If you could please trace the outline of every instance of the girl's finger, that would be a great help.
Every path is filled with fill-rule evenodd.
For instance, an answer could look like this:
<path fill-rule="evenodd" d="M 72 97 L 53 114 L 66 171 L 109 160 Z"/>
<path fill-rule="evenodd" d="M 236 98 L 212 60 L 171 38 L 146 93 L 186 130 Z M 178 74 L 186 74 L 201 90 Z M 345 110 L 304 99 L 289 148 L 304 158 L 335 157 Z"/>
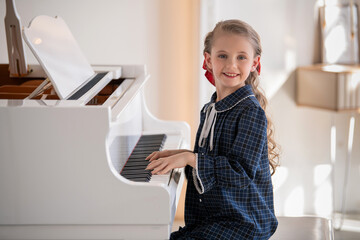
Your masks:
<path fill-rule="evenodd" d="M 146 157 L 146 160 L 150 159 L 158 152 L 152 152 L 151 154 Z"/>
<path fill-rule="evenodd" d="M 158 160 L 161 160 L 159 159 L 155 161 L 150 162 L 146 168 L 146 170 L 153 169 L 160 165 L 162 162 Z"/>
<path fill-rule="evenodd" d="M 149 160 L 150 162 L 156 160 L 160 159 L 161 157 L 157 152 L 155 155 L 154 153 L 154 157 L 153 155 Z"/>
<path fill-rule="evenodd" d="M 154 168 L 154 170 L 150 173 L 154 174 L 158 174 L 157 173 L 162 171 L 167 165 L 164 161 L 163 163 L 161 163 L 158 167 Z"/>
<path fill-rule="evenodd" d="M 166 166 L 161 172 L 158 173 L 162 175 L 168 173 L 171 169 L 172 171 L 172 166 L 171 168 L 170 165 Z"/>
<path fill-rule="evenodd" d="M 154 160 L 157 160 L 163 157 L 163 155 L 161 151 L 156 151 L 158 152 L 154 152 L 154 154 L 149 160 L 150 162 Z"/>
<path fill-rule="evenodd" d="M 145 169 L 146 170 L 150 170 L 155 168 L 154 162 L 153 162 L 149 164 L 148 165 Z"/>

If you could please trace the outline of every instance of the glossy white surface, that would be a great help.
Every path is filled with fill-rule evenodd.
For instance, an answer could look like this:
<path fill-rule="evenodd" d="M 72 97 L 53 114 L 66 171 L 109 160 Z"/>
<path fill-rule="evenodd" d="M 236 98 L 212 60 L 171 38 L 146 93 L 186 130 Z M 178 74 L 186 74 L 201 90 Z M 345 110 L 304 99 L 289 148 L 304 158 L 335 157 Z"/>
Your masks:
<path fill-rule="evenodd" d="M 86 59 L 64 20 L 60 17 L 38 16 L 31 21 L 29 28 L 25 27 L 23 31 L 24 39 L 43 68 L 51 81 L 60 99 L 65 99 L 80 86 L 92 77 L 95 73 Z"/>
<path fill-rule="evenodd" d="M 113 79 L 118 79 L 120 78 L 122 74 L 122 70 L 120 66 L 115 65 L 111 66 L 103 65 L 92 65 L 93 70 L 96 72 L 104 72 L 109 71 L 107 72 L 112 72 Z"/>

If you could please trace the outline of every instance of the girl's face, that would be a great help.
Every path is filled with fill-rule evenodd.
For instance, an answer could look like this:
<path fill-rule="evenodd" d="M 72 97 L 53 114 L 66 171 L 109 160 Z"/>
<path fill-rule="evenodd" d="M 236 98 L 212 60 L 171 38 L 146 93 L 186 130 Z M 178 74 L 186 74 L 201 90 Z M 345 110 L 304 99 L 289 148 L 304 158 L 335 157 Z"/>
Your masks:
<path fill-rule="evenodd" d="M 245 81 L 251 72 L 256 71 L 256 68 L 260 60 L 260 56 L 255 56 L 254 50 L 248 39 L 244 36 L 237 34 L 220 32 L 216 34 L 212 45 L 211 54 L 205 52 L 205 60 L 208 66 L 214 75 L 217 91 L 229 92 L 233 92 L 245 85 Z"/>

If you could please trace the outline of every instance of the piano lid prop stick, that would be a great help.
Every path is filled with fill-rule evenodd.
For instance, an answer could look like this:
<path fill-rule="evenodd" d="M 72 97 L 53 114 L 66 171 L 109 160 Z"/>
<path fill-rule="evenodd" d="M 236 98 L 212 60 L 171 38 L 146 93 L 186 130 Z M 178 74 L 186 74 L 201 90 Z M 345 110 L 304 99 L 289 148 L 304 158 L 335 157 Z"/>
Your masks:
<path fill-rule="evenodd" d="M 21 33 L 21 25 L 20 18 L 16 10 L 15 4 L 14 0 L 6 0 L 6 8 L 5 25 L 7 42 L 9 62 L 10 76 L 16 77 L 20 77 L 24 76 L 28 74 L 28 69 L 26 61 L 23 41 Z"/>
<path fill-rule="evenodd" d="M 43 92 L 51 86 L 52 86 L 51 82 L 49 78 L 46 78 L 31 94 L 27 97 L 24 99 L 31 99 L 36 96 L 37 96 Z"/>

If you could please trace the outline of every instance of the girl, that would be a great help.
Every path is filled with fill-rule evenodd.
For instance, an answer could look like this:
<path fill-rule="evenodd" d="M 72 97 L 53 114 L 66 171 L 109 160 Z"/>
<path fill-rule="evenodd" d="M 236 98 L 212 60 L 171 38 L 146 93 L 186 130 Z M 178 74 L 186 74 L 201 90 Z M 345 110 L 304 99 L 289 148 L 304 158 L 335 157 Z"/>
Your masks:
<path fill-rule="evenodd" d="M 207 71 L 206 75 L 211 83 L 215 85 L 216 91 L 212 96 L 210 102 L 205 105 L 201 111 L 200 125 L 197 133 L 194 151 L 182 150 L 170 150 L 151 153 L 147 158 L 150 162 L 147 169 L 153 169 L 152 174 L 163 174 L 174 168 L 185 167 L 185 173 L 188 180 L 185 204 L 185 226 L 177 231 L 172 233 L 170 239 L 269 239 L 277 227 L 277 220 L 274 213 L 273 196 L 270 167 L 274 173 L 276 167 L 277 147 L 272 137 L 271 123 L 264 112 L 267 104 L 266 97 L 258 90 L 258 75 L 260 71 L 260 63 L 261 49 L 259 35 L 247 24 L 238 20 L 226 20 L 218 23 L 212 32 L 208 33 L 205 40 L 204 57 L 204 66 Z"/>

